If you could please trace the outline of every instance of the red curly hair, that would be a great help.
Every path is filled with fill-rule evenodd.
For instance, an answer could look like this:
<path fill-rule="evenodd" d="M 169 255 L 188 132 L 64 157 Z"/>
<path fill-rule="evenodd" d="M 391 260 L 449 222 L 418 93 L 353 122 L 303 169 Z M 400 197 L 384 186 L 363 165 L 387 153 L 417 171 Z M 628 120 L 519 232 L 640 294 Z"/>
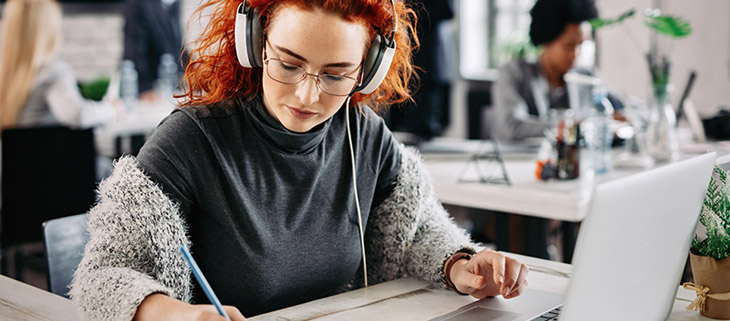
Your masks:
<path fill-rule="evenodd" d="M 262 92 L 262 68 L 244 68 L 237 60 L 234 32 L 236 11 L 241 1 L 223 0 L 208 0 L 197 9 L 193 17 L 202 18 L 204 11 L 213 10 L 208 23 L 190 51 L 192 59 L 186 68 L 184 77 L 186 82 L 184 93 L 177 98 L 183 98 L 182 105 L 200 104 L 204 105 L 216 103 L 228 98 L 239 97 L 250 99 Z M 397 47 L 389 72 L 376 91 L 368 95 L 356 92 L 351 99 L 351 106 L 357 106 L 360 102 L 368 104 L 378 113 L 385 112 L 390 105 L 411 100 L 412 88 L 418 79 L 412 60 L 413 52 L 420 46 L 415 32 L 417 17 L 413 10 L 400 1 L 395 1 L 396 12 L 398 16 L 398 28 L 395 38 Z M 264 32 L 267 30 L 269 18 L 283 5 L 291 5 L 307 10 L 318 8 L 338 15 L 348 21 L 362 22 L 369 30 L 371 40 L 377 33 L 390 34 L 394 27 L 393 10 L 390 0 L 247 0 L 250 6 L 260 10 Z"/>

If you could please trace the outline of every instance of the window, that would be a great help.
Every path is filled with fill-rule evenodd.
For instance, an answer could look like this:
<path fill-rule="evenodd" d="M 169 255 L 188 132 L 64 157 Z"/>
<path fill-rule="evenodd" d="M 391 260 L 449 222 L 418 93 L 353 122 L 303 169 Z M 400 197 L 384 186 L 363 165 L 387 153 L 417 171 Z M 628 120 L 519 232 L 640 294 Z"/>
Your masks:
<path fill-rule="evenodd" d="M 529 11 L 536 0 L 459 0 L 458 5 L 459 14 L 460 46 L 460 73 L 464 79 L 487 80 L 494 77 L 496 69 L 506 60 L 504 51 L 527 41 L 530 21 Z"/>
<path fill-rule="evenodd" d="M 492 80 L 496 78 L 497 74 L 496 70 L 504 63 L 510 60 L 521 50 L 528 50 L 528 55 L 537 53 L 529 41 L 529 30 L 531 19 L 529 12 L 536 0 L 458 0 L 459 28 L 460 45 L 459 50 L 459 71 L 462 78 L 469 80 Z M 594 41 L 588 40 L 581 45 L 581 53 L 576 62 L 576 67 L 591 69 L 594 65 L 596 48 Z"/>

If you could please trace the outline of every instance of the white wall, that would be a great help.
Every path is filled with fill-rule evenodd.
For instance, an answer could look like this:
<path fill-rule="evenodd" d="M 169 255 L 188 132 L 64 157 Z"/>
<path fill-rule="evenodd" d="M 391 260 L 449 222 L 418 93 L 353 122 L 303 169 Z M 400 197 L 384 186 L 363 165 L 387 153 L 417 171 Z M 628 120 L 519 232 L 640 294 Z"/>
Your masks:
<path fill-rule="evenodd" d="M 123 3 L 108 5 L 82 4 L 63 4 L 64 13 L 62 24 L 63 41 L 59 49 L 59 56 L 73 67 L 78 80 L 87 81 L 100 77 L 108 77 L 115 73 L 120 64 L 123 51 L 123 30 L 124 24 L 123 11 Z M 181 21 L 184 27 L 188 27 L 188 21 L 192 11 L 196 9 L 201 0 L 181 0 Z M 200 34 L 202 27 L 199 23 L 191 23 L 185 35 L 189 41 Z"/>
<path fill-rule="evenodd" d="M 685 83 L 688 72 L 694 68 L 697 72 L 697 78 L 690 96 L 702 117 L 707 117 L 717 112 L 720 105 L 730 105 L 730 0 L 701 0 L 697 1 L 675 0 L 662 0 L 663 13 L 681 16 L 690 21 L 692 32 L 689 36 L 674 41 L 673 63 L 669 81 L 675 85 L 675 104 Z M 616 89 L 645 100 L 649 93 L 650 80 L 645 55 L 649 47 L 649 28 L 643 25 L 642 19 L 643 10 L 654 3 L 650 0 L 598 0 L 597 5 L 602 17 L 614 17 L 630 8 L 637 8 L 637 15 L 624 22 L 624 26 L 615 26 L 599 30 L 597 37 L 598 41 L 599 76 Z"/>
<path fill-rule="evenodd" d="M 64 12 L 62 23 L 62 34 L 63 40 L 59 49 L 59 57 L 69 63 L 73 68 L 78 80 L 87 81 L 100 77 L 110 77 L 117 69 L 121 60 L 123 47 L 123 37 L 122 30 L 124 21 L 120 11 L 114 12 L 95 12 L 73 13 Z"/>

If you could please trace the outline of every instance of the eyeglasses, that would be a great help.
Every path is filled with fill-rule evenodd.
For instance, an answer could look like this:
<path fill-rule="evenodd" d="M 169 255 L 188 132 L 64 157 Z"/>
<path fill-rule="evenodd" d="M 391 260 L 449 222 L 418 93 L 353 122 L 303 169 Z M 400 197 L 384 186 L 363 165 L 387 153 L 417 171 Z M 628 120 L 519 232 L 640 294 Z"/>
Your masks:
<path fill-rule="evenodd" d="M 290 62 L 281 59 L 266 57 L 266 49 L 264 52 L 265 57 L 264 62 L 267 75 L 272 79 L 280 83 L 287 84 L 296 84 L 304 80 L 310 76 L 314 77 L 317 87 L 323 92 L 333 96 L 348 96 L 358 84 L 359 80 L 354 78 L 343 75 L 331 74 L 327 73 L 317 74 L 306 72 L 302 67 Z"/>

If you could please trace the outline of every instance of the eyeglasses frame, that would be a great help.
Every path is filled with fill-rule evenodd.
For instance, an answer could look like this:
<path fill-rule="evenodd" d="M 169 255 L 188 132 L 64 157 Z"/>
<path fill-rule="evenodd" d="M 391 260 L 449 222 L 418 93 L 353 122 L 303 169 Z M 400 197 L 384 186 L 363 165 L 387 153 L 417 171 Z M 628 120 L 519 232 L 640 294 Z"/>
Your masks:
<path fill-rule="evenodd" d="M 307 72 L 304 68 L 295 63 L 285 60 L 278 58 L 268 57 L 267 50 L 268 45 L 270 44 L 267 38 L 265 44 L 263 62 L 266 68 L 266 73 L 268 77 L 277 82 L 282 84 L 293 85 L 300 83 L 307 79 L 310 76 L 314 77 L 316 86 L 320 92 L 333 96 L 340 97 L 348 96 L 352 94 L 355 88 L 360 85 L 361 79 L 360 81 L 361 72 L 357 79 L 349 76 L 341 75 L 336 75 L 337 76 L 347 78 L 356 82 L 347 94 L 333 94 L 326 91 L 321 88 L 320 83 L 320 75 L 334 75 L 336 74 L 326 74 L 328 73 L 321 74 L 311 73 Z M 302 70 L 304 74 L 303 74 L 302 78 L 295 82 L 291 83 L 281 81 L 276 79 L 270 75 L 268 68 L 268 61 L 273 60 L 285 63 L 290 65 L 295 66 Z M 362 62 L 361 63 L 357 68 L 361 68 Z"/>

